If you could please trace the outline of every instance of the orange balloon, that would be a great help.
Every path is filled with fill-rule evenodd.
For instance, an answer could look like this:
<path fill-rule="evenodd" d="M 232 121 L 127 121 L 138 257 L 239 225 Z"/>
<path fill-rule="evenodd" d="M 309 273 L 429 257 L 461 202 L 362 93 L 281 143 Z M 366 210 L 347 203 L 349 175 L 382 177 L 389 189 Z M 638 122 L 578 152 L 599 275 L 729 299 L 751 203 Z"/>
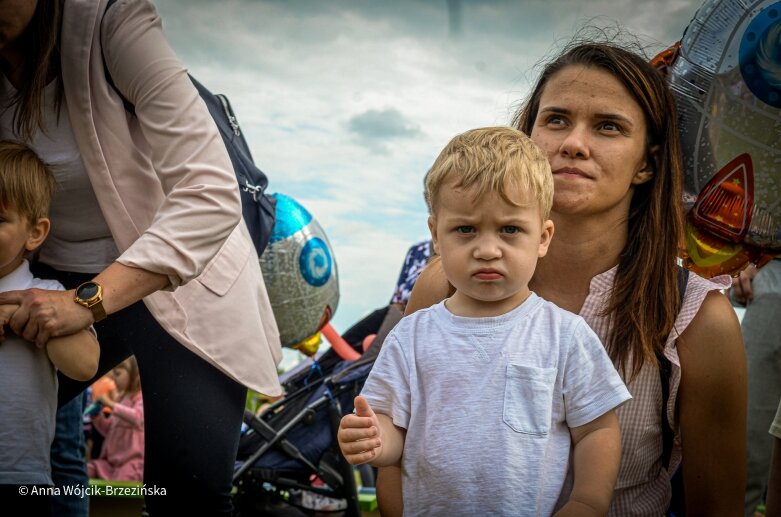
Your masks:
<path fill-rule="evenodd" d="M 370 334 L 364 338 L 362 345 L 364 351 L 368 350 L 368 349 L 371 345 L 376 337 L 376 334 Z"/>
<path fill-rule="evenodd" d="M 342 359 L 349 360 L 357 360 L 361 355 L 353 349 L 351 345 L 344 340 L 328 322 L 327 324 L 322 327 L 321 332 L 329 342 L 334 350 Z"/>

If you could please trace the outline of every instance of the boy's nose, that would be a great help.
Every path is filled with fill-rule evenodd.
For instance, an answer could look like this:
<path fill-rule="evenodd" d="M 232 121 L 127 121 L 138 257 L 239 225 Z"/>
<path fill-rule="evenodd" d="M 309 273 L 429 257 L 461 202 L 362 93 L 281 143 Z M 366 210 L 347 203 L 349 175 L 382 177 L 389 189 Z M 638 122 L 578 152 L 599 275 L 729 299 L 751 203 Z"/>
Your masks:
<path fill-rule="evenodd" d="M 498 258 L 502 255 L 499 240 L 491 236 L 484 236 L 477 239 L 475 248 L 473 254 L 474 259 L 489 260 Z"/>

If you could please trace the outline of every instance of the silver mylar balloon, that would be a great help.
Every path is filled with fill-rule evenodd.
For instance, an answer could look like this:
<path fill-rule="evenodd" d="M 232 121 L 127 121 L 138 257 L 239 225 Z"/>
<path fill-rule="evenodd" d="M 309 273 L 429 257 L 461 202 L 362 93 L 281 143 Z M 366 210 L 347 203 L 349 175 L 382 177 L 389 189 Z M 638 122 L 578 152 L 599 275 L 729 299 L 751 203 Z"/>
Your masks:
<path fill-rule="evenodd" d="M 297 345 L 317 332 L 331 317 L 337 308 L 339 297 L 337 270 L 331 247 L 323 229 L 307 210 L 291 197 L 276 193 L 276 219 L 274 229 L 268 245 L 259 260 L 283 346 L 290 347 Z"/>
<path fill-rule="evenodd" d="M 668 77 L 678 105 L 685 175 L 685 189 L 690 208 L 687 238 L 692 268 L 706 274 L 733 273 L 751 262 L 766 261 L 781 250 L 781 0 L 705 0 L 684 32 L 677 55 L 668 71 Z"/>

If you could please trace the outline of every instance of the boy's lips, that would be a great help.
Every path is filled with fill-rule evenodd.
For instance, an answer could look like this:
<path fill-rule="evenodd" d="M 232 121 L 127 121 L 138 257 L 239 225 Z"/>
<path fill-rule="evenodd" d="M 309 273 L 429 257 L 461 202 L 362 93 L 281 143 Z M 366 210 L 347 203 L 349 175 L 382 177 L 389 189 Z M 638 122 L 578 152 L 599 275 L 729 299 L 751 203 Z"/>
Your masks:
<path fill-rule="evenodd" d="M 473 277 L 479 280 L 489 281 L 492 280 L 498 280 L 503 278 L 503 274 L 502 274 L 496 270 L 492 269 L 481 269 L 474 273 Z"/>

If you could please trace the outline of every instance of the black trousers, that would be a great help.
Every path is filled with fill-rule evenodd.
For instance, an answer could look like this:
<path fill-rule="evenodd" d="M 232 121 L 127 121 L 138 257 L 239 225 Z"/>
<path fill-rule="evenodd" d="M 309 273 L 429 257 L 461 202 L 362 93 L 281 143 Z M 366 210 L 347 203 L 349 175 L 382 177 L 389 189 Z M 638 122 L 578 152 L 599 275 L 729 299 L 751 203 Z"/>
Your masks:
<path fill-rule="evenodd" d="M 192 515 L 230 515 L 232 511 L 231 497 L 232 477 L 246 397 L 246 388 L 221 372 L 177 342 L 154 319 L 143 302 L 137 302 L 94 325 L 100 345 L 101 353 L 98 372 L 93 381 L 81 382 L 59 375 L 59 400 L 61 404 L 73 398 L 127 357 L 134 353 L 139 365 L 145 416 L 145 461 L 144 474 L 146 510 L 151 516 Z M 32 270 L 37 277 L 57 279 L 69 290 L 96 275 L 58 271 L 38 263 Z"/>

